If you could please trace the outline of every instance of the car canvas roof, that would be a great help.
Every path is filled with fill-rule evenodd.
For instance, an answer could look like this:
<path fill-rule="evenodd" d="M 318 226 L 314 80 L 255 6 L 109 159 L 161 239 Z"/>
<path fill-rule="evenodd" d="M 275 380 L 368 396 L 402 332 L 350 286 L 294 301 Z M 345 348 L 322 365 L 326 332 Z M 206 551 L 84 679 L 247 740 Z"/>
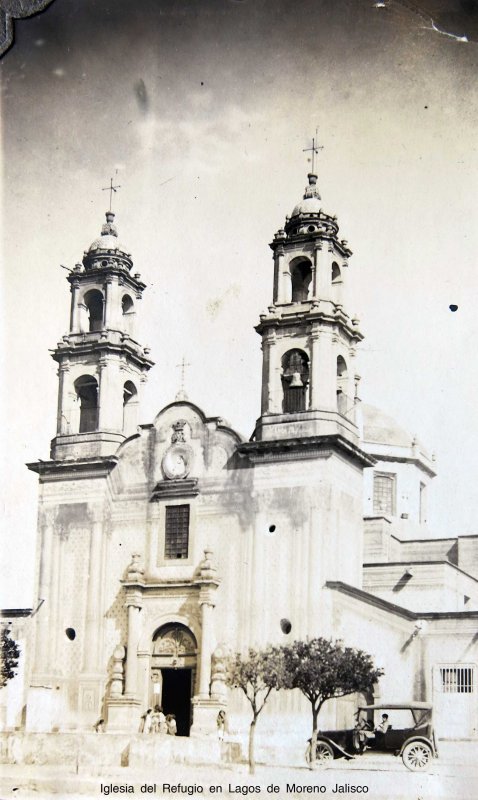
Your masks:
<path fill-rule="evenodd" d="M 357 707 L 361 710 L 389 710 L 410 709 L 431 710 L 433 706 L 429 703 L 412 701 L 408 703 L 383 703 L 368 705 L 360 705 Z"/>

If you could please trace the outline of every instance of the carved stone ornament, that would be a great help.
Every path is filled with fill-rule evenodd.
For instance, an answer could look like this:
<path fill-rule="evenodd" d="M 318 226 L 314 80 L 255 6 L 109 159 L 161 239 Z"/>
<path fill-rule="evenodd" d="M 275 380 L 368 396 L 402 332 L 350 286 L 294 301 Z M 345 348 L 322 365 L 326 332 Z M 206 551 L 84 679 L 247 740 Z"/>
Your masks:
<path fill-rule="evenodd" d="M 154 642 L 153 651 L 153 655 L 168 655 L 177 658 L 190 655 L 193 656 L 196 652 L 196 644 L 192 635 L 188 632 L 176 626 Z"/>
<path fill-rule="evenodd" d="M 110 696 L 120 696 L 123 691 L 124 665 L 125 653 L 125 647 L 122 645 L 117 645 L 113 653 L 112 676 L 110 687 Z"/>
<path fill-rule="evenodd" d="M 230 653 L 226 645 L 222 643 L 217 646 L 212 655 L 211 662 L 211 697 L 219 699 L 224 698 L 227 694 L 226 678 L 227 674 L 226 664 Z"/>
<path fill-rule="evenodd" d="M 183 443 L 186 441 L 185 436 L 185 427 L 187 423 L 186 420 L 179 420 L 172 425 L 173 431 L 171 438 L 171 443 Z"/>
<path fill-rule="evenodd" d="M 198 569 L 198 578 L 203 581 L 217 581 L 217 567 L 214 560 L 212 551 L 209 547 L 204 550 L 204 558 L 200 563 Z"/>
<path fill-rule="evenodd" d="M 54 0 L 2 0 L 0 7 L 0 57 L 10 48 L 14 41 L 14 20 L 30 17 L 44 10 Z"/>
<path fill-rule="evenodd" d="M 124 579 L 128 581 L 139 581 L 143 579 L 144 575 L 144 568 L 141 562 L 141 554 L 137 553 L 132 553 L 132 560 L 125 570 Z"/>

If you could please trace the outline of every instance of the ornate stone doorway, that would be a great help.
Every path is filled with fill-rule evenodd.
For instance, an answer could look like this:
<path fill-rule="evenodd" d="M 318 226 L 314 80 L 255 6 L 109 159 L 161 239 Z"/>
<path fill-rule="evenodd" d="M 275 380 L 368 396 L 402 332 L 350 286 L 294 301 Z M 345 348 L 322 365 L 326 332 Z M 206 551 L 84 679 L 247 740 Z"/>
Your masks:
<path fill-rule="evenodd" d="M 178 735 L 188 736 L 192 721 L 192 709 L 191 700 L 195 690 L 197 659 L 197 644 L 193 633 L 185 626 L 179 623 L 171 623 L 163 626 L 154 633 L 152 645 L 150 703 L 151 707 L 157 704 L 162 707 L 165 714 L 175 714 Z"/>

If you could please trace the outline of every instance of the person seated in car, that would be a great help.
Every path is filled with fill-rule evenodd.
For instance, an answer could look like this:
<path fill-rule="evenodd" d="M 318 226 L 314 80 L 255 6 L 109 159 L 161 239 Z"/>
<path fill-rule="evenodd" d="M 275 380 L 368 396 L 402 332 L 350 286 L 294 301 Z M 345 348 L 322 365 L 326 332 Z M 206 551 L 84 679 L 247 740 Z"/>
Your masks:
<path fill-rule="evenodd" d="M 354 731 L 354 738 L 353 736 L 354 747 L 358 750 L 363 751 L 367 743 L 367 739 L 374 738 L 375 734 L 370 729 L 370 725 L 365 716 L 364 713 L 359 711 L 357 714 L 357 719 Z"/>
<path fill-rule="evenodd" d="M 375 731 L 377 733 L 385 734 L 389 729 L 391 727 L 388 721 L 388 714 L 384 713 L 385 714 L 382 714 L 381 722 L 376 726 Z"/>

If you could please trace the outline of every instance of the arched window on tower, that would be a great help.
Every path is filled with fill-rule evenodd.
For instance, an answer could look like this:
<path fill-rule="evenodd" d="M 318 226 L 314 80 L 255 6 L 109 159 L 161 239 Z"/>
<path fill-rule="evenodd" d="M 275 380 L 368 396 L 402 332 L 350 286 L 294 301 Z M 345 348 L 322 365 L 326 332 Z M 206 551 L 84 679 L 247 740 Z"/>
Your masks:
<path fill-rule="evenodd" d="M 312 271 L 310 261 L 303 259 L 292 262 L 290 268 L 292 291 L 292 302 L 294 303 L 307 301 L 312 277 Z"/>
<path fill-rule="evenodd" d="M 98 420 L 98 384 L 95 378 L 90 375 L 83 375 L 75 381 L 74 385 L 78 403 L 80 407 L 79 422 L 79 427 L 78 429 L 80 433 L 97 430 Z"/>
<path fill-rule="evenodd" d="M 337 358 L 337 408 L 339 412 L 344 415 L 347 413 L 347 405 L 348 401 L 346 392 L 347 388 L 348 372 L 347 365 L 344 358 L 340 355 Z"/>
<path fill-rule="evenodd" d="M 294 413 L 306 410 L 307 400 L 307 388 L 309 380 L 309 360 L 307 354 L 303 351 L 296 348 L 285 353 L 281 361 L 282 368 L 283 408 L 283 413 Z"/>
<path fill-rule="evenodd" d="M 92 289 L 85 294 L 84 299 L 84 303 L 87 310 L 89 331 L 94 332 L 101 331 L 103 327 L 103 306 L 104 306 L 102 293 L 96 289 Z"/>
<path fill-rule="evenodd" d="M 130 334 L 132 333 L 132 325 L 134 317 L 134 304 L 133 300 L 130 295 L 126 294 L 122 297 L 121 305 L 122 309 L 123 327 L 124 331 Z"/>
<path fill-rule="evenodd" d="M 123 432 L 128 436 L 135 432 L 137 423 L 138 395 L 137 390 L 132 381 L 126 381 L 123 388 Z"/>
<path fill-rule="evenodd" d="M 331 271 L 331 279 L 333 284 L 341 282 L 342 278 L 341 275 L 341 271 L 339 266 L 335 260 L 332 264 Z"/>

